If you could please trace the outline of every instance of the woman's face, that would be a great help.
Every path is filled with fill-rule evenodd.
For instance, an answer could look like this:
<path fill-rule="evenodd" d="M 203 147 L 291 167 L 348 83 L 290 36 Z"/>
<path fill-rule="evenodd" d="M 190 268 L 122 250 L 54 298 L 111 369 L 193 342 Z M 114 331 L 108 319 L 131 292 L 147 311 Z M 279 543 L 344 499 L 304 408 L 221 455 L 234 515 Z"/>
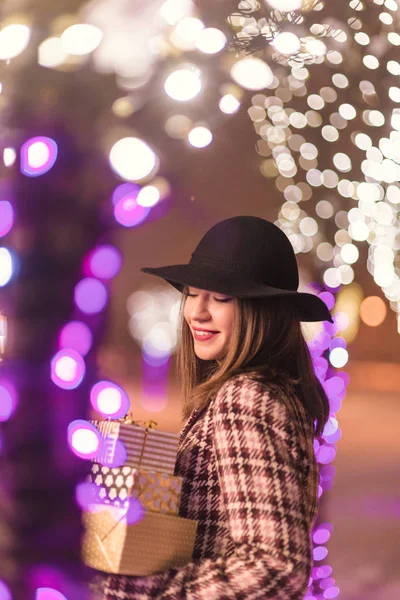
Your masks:
<path fill-rule="evenodd" d="M 234 298 L 221 293 L 203 290 L 189 286 L 188 293 L 184 307 L 184 316 L 190 328 L 194 341 L 194 349 L 197 356 L 203 360 L 213 360 L 220 361 L 225 355 L 228 349 L 232 334 L 234 312 L 235 308 L 235 302 Z M 207 332 L 215 332 L 210 335 L 205 335 L 204 330 Z M 196 334 L 196 330 L 203 330 L 203 336 L 201 331 Z"/>

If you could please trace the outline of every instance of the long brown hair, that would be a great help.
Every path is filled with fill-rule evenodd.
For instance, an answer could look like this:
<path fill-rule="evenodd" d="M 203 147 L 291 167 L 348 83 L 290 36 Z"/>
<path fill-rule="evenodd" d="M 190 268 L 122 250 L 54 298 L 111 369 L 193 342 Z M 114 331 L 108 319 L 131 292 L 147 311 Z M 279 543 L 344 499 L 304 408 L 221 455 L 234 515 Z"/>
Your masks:
<path fill-rule="evenodd" d="M 249 298 L 234 298 L 235 306 L 231 344 L 225 356 L 220 362 L 200 360 L 195 353 L 192 333 L 183 313 L 188 290 L 185 286 L 180 311 L 180 338 L 176 357 L 177 374 L 181 387 L 183 402 L 183 419 L 187 419 L 195 408 L 202 410 L 224 382 L 236 375 L 246 373 L 254 379 L 267 384 L 270 389 L 280 390 L 298 397 L 315 424 L 315 436 L 320 436 L 329 416 L 329 403 L 326 393 L 315 374 L 310 353 L 295 308 L 288 297 Z"/>

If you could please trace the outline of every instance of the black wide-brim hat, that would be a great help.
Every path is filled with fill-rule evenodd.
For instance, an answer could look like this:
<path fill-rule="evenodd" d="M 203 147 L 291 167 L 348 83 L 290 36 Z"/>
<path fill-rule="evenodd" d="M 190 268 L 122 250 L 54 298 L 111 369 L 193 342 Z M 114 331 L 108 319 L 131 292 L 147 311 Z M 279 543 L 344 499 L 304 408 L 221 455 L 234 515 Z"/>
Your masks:
<path fill-rule="evenodd" d="M 299 278 L 296 258 L 291 242 L 282 230 L 274 224 L 262 218 L 251 216 L 238 216 L 221 221 L 207 231 L 192 254 L 189 263 L 153 268 L 140 268 L 142 272 L 161 277 L 182 293 L 185 285 L 240 298 L 263 297 L 290 297 L 297 310 L 298 320 L 307 322 L 326 321 L 334 322 L 324 301 L 314 294 L 298 292 Z"/>

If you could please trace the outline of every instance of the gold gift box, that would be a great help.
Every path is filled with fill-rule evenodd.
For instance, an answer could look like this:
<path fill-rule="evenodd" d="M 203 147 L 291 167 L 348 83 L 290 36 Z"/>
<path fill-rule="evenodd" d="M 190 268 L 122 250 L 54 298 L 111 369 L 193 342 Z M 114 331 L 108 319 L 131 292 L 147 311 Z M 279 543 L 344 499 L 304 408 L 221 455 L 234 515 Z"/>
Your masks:
<path fill-rule="evenodd" d="M 86 529 L 83 539 L 82 550 L 82 558 L 89 567 L 106 573 L 139 576 L 147 576 L 162 572 L 170 568 L 182 566 L 190 562 L 192 558 L 198 522 L 178 517 L 147 511 L 140 522 L 129 525 L 124 517 L 125 510 L 99 504 L 93 512 L 83 512 L 83 522 Z"/>
<path fill-rule="evenodd" d="M 115 468 L 105 467 L 96 463 L 92 467 L 88 480 L 99 486 L 99 497 L 102 502 L 110 503 L 114 506 L 123 507 L 127 498 L 132 497 L 139 498 L 143 507 L 147 510 L 158 512 L 163 514 L 178 515 L 179 509 L 182 485 L 182 478 L 164 473 L 143 470 L 126 466 Z"/>

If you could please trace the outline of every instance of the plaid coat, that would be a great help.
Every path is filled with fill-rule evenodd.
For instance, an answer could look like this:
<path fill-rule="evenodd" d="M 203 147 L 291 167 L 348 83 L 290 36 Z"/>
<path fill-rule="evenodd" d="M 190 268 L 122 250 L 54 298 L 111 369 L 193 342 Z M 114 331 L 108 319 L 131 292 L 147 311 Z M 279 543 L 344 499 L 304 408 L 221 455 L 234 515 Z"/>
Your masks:
<path fill-rule="evenodd" d="M 267 386 L 243 374 L 232 378 L 222 386 L 205 409 L 193 411 L 181 432 L 175 474 L 184 478 L 179 516 L 199 521 L 193 560 L 187 565 L 148 577 L 132 577 L 100 574 L 97 582 L 98 598 L 110 600 L 184 600 L 301 600 L 306 592 L 312 564 L 310 535 L 317 509 L 318 472 L 313 449 L 313 427 L 300 402 L 287 394 L 273 392 Z"/>

